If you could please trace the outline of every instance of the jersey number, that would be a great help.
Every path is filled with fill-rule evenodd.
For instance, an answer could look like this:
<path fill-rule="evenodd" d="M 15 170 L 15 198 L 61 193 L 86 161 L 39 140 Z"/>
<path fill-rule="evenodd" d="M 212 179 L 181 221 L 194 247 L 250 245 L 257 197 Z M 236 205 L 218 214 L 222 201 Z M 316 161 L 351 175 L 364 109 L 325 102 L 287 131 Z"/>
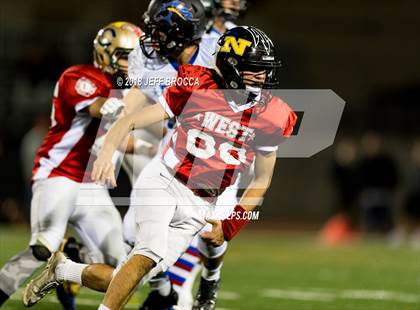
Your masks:
<path fill-rule="evenodd" d="M 215 147 L 216 143 L 215 139 L 211 136 L 197 129 L 190 129 L 188 132 L 187 144 L 187 148 L 188 152 L 198 158 L 203 159 L 208 159 L 215 155 L 216 151 Z M 220 144 L 218 148 L 220 156 L 225 163 L 231 165 L 239 165 L 242 163 L 246 163 L 246 151 L 244 148 L 240 148 L 233 146 L 230 142 L 225 142 Z M 231 152 L 235 152 L 238 156 L 233 156 Z M 201 147 L 197 146 L 198 141 Z"/>

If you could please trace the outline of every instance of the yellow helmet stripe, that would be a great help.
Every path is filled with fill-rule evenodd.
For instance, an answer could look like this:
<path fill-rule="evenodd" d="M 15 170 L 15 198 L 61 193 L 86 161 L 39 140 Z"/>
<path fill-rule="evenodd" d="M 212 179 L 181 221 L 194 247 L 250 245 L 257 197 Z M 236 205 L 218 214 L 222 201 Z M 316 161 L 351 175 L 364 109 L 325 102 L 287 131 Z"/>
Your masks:
<path fill-rule="evenodd" d="M 175 8 L 169 7 L 168 10 L 169 11 L 173 12 L 180 16 L 183 20 L 185 20 L 184 16 Z"/>

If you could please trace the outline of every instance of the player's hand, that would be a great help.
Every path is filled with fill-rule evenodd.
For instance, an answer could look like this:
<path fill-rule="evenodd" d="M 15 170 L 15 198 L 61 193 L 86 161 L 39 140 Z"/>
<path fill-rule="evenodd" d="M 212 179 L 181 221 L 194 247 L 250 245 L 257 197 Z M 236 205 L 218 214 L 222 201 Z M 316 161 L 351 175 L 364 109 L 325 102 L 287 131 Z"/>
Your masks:
<path fill-rule="evenodd" d="M 104 118 L 111 119 L 115 119 L 121 112 L 124 108 L 125 106 L 122 100 L 115 98 L 108 98 L 102 106 L 100 110 L 100 112 Z"/>
<path fill-rule="evenodd" d="M 215 246 L 219 246 L 223 244 L 225 240 L 222 228 L 222 221 L 218 220 L 209 219 L 207 217 L 206 221 L 212 225 L 212 230 L 211 232 L 207 231 L 202 233 L 201 236 L 204 241 L 209 244 Z"/>
<path fill-rule="evenodd" d="M 115 172 L 114 173 L 115 168 L 113 163 L 111 159 L 104 156 L 99 156 L 95 162 L 94 161 L 91 177 L 93 181 L 101 185 L 106 185 L 112 187 L 116 187 Z"/>

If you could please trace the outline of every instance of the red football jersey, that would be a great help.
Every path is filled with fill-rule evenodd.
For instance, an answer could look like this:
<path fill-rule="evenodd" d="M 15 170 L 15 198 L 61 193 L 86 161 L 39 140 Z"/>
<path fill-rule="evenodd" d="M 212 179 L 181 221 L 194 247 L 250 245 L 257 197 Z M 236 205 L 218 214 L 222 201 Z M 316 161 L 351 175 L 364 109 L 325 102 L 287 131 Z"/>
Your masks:
<path fill-rule="evenodd" d="M 99 97 L 107 97 L 113 87 L 111 77 L 92 65 L 78 65 L 71 67 L 64 71 L 55 86 L 51 116 L 51 125 L 42 145 L 38 150 L 35 160 L 32 179 L 33 181 L 57 176 L 64 176 L 78 182 L 82 182 L 87 164 L 89 160 L 91 147 L 95 140 L 98 129 L 100 123 L 100 119 L 93 119 L 84 109 L 94 102 Z"/>
<path fill-rule="evenodd" d="M 214 70 L 198 66 L 185 65 L 180 67 L 178 74 L 178 81 L 187 83 L 178 83 L 166 89 L 159 101 L 169 116 L 177 118 L 177 127 L 162 156 L 165 164 L 172 169 L 184 180 L 188 180 L 188 187 L 193 188 L 199 188 L 224 189 L 234 182 L 238 173 L 242 172 L 250 166 L 254 159 L 256 150 L 267 152 L 276 151 L 279 144 L 292 133 L 297 117 L 288 105 L 279 98 L 274 97 L 264 106 L 258 104 L 241 112 L 236 112 L 225 98 L 225 93 L 230 90 L 221 90 L 216 81 L 216 74 Z"/>

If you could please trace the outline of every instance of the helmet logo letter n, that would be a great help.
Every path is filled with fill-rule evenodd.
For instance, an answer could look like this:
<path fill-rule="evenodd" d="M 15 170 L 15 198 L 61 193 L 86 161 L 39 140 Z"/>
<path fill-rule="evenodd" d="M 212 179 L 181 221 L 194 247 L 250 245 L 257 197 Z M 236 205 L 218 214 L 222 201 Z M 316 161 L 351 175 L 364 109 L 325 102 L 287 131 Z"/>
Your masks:
<path fill-rule="evenodd" d="M 219 52 L 230 52 L 233 47 L 233 52 L 239 56 L 241 56 L 244 54 L 246 47 L 252 46 L 252 42 L 241 38 L 237 39 L 233 36 L 227 36 L 225 39 L 224 45 L 220 48 Z"/>

